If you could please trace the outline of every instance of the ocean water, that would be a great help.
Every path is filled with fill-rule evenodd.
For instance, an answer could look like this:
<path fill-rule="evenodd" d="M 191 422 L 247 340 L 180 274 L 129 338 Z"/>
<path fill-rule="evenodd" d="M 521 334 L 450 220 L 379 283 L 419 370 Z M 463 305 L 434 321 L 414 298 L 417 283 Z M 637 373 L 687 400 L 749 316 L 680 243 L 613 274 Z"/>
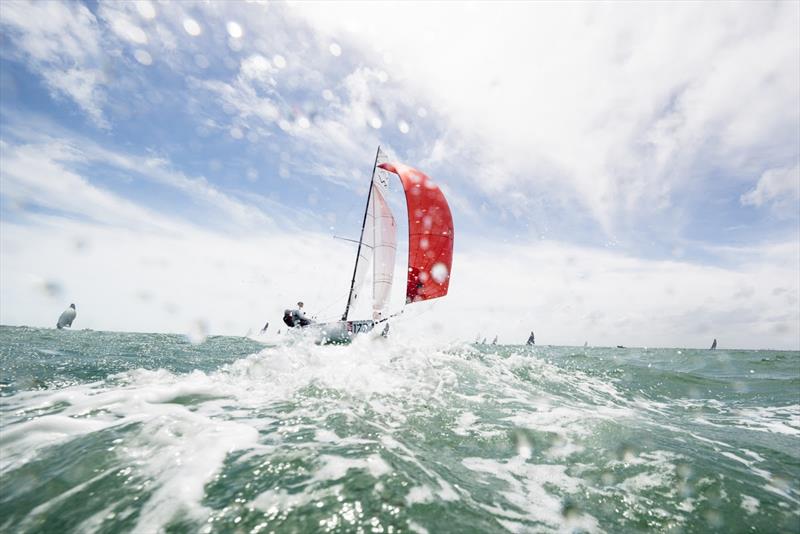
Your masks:
<path fill-rule="evenodd" d="M 441 345 L 424 345 L 399 339 L 360 340 L 347 347 L 319 347 L 309 344 L 269 346 L 244 338 L 213 337 L 195 346 L 181 336 L 0 327 L 0 532 L 266 532 L 800 532 L 800 352 L 718 350 Z"/>

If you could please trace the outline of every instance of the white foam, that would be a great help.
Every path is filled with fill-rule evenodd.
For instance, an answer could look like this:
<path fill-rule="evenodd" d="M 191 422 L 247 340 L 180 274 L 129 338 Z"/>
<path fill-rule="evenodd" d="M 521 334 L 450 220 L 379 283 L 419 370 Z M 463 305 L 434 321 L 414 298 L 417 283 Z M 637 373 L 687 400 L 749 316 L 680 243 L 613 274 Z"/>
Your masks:
<path fill-rule="evenodd" d="M 406 503 L 410 506 L 414 504 L 431 502 L 435 499 L 432 490 L 427 486 L 423 485 L 412 487 L 411 489 L 405 498 Z"/>
<path fill-rule="evenodd" d="M 741 497 L 741 508 L 746 511 L 748 515 L 752 515 L 758 512 L 758 509 L 760 505 L 760 501 L 753 497 L 748 495 L 742 494 Z"/>
<path fill-rule="evenodd" d="M 374 478 L 378 478 L 391 472 L 391 468 L 378 454 L 373 454 L 365 458 L 347 458 L 338 456 L 322 455 L 320 459 L 324 466 L 315 471 L 313 479 L 317 482 L 328 480 L 338 480 L 344 478 L 350 469 L 361 469 L 370 473 Z"/>
<path fill-rule="evenodd" d="M 576 493 L 585 487 L 583 482 L 566 474 L 566 466 L 560 465 L 527 463 L 524 458 L 518 456 L 506 461 L 478 458 L 466 458 L 461 463 L 470 470 L 499 479 L 507 483 L 509 490 L 500 492 L 510 504 L 521 512 L 517 512 L 488 505 L 481 505 L 484 509 L 507 520 L 511 520 L 510 526 L 517 520 L 544 523 L 555 530 L 565 525 L 562 509 L 563 507 L 561 497 L 553 494 L 545 488 L 545 484 L 554 486 L 564 493 Z M 596 519 L 589 514 L 582 514 L 569 525 L 592 533 L 599 530 Z M 529 503 L 536 503 L 536 507 L 531 507 Z"/>

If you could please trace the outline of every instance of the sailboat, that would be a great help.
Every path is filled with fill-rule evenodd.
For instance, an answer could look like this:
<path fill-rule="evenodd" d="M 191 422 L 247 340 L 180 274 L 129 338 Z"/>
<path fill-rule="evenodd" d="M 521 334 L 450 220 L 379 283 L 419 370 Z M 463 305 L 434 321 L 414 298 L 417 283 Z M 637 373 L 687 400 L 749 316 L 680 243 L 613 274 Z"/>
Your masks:
<path fill-rule="evenodd" d="M 398 177 L 404 190 L 408 220 L 408 249 L 405 305 L 446 296 L 448 292 L 452 265 L 454 230 L 450 208 L 441 190 L 425 173 L 406 165 L 387 161 L 379 146 L 373 167 L 358 247 L 346 305 L 340 321 L 313 324 L 303 329 L 315 331 L 317 343 L 348 343 L 357 334 L 369 332 L 376 326 L 402 313 L 402 309 L 390 314 L 390 299 L 394 275 L 397 242 L 395 218 L 386 199 L 390 179 L 394 176 Z M 371 318 L 357 319 L 351 316 L 357 302 L 370 294 L 364 286 L 370 266 L 372 267 Z"/>

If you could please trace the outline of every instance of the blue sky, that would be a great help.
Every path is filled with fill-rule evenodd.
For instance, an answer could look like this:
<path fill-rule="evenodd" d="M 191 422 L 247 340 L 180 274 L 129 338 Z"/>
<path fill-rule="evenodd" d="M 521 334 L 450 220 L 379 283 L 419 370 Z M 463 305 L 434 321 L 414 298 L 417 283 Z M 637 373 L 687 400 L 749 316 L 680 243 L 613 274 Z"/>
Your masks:
<path fill-rule="evenodd" d="M 800 9 L 796 3 L 634 5 L 322 3 L 4 2 L 0 11 L 2 260 L 0 323 L 49 325 L 64 300 L 78 300 L 84 327 L 184 331 L 197 325 L 214 332 L 243 333 L 303 294 L 319 308 L 344 297 L 352 251 L 330 235 L 356 236 L 375 149 L 379 143 L 395 158 L 427 172 L 445 189 L 457 224 L 452 294 L 418 319 L 448 338 L 473 338 L 479 326 L 511 341 L 535 327 L 554 343 L 705 345 L 708 336 L 730 339 L 738 346 L 799 347 L 800 139 Z M 171 267 L 153 279 L 138 267 L 147 258 L 166 258 Z M 105 278 L 112 287 L 131 286 L 131 292 L 113 296 L 90 282 Z M 258 264 L 246 268 L 231 257 L 231 248 Z M 202 269 L 224 263 L 226 278 Z M 109 300 L 128 311 L 108 315 Z"/>

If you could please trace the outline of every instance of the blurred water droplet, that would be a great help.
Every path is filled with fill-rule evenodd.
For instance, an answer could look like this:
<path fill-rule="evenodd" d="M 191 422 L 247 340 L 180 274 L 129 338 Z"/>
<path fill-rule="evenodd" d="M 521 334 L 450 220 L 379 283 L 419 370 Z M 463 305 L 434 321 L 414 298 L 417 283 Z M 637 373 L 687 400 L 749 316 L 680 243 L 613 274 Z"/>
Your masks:
<path fill-rule="evenodd" d="M 244 135 L 241 129 L 237 127 L 234 127 L 230 129 L 230 135 L 235 139 L 241 139 L 245 136 Z"/>
<path fill-rule="evenodd" d="M 241 50 L 242 50 L 243 46 L 242 41 L 238 39 L 230 38 L 228 40 L 228 46 L 232 51 L 237 52 Z"/>
<path fill-rule="evenodd" d="M 519 456 L 525 459 L 531 458 L 532 454 L 532 448 L 530 442 L 527 437 L 523 432 L 517 431 L 515 434 L 515 447 Z"/>
<path fill-rule="evenodd" d="M 243 30 L 241 26 L 237 23 L 233 21 L 229 21 L 226 25 L 227 32 L 232 38 L 236 39 L 240 39 L 243 34 Z"/>
<path fill-rule="evenodd" d="M 298 126 L 304 129 L 306 129 L 310 127 L 310 123 L 309 119 L 305 117 L 301 117 L 298 121 Z"/>
<path fill-rule="evenodd" d="M 439 284 L 444 283 L 447 279 L 449 273 L 447 266 L 443 263 L 439 262 L 434 265 L 431 270 L 431 275 L 434 280 Z"/>
<path fill-rule="evenodd" d="M 398 128 L 400 132 L 404 134 L 408 133 L 410 129 L 409 125 L 406 121 L 402 120 L 401 119 L 398 123 Z"/>
<path fill-rule="evenodd" d="M 188 18 L 183 21 L 183 27 L 187 34 L 194 37 L 198 36 L 202 33 L 202 29 L 198 22 L 192 18 Z"/>
<path fill-rule="evenodd" d="M 134 51 L 134 56 L 137 61 L 143 65 L 152 65 L 152 58 L 150 54 L 144 50 L 138 49 Z"/>
<path fill-rule="evenodd" d="M 137 0 L 135 4 L 137 10 L 141 17 L 147 20 L 151 20 L 156 17 L 156 12 L 154 6 L 150 0 Z"/>
<path fill-rule="evenodd" d="M 340 45 L 334 42 L 330 44 L 329 49 L 330 52 L 333 56 L 338 57 L 341 55 L 342 51 Z"/>
<path fill-rule="evenodd" d="M 287 63 L 284 57 L 280 55 L 275 55 L 273 58 L 273 63 L 277 68 L 281 69 L 286 67 Z"/>
<path fill-rule="evenodd" d="M 375 129 L 380 129 L 382 126 L 382 122 L 380 118 L 378 117 L 372 117 L 369 121 L 370 126 Z"/>
<path fill-rule="evenodd" d="M 63 294 L 63 286 L 58 282 L 54 280 L 45 280 L 41 287 L 44 293 L 48 296 L 52 298 L 59 297 Z"/>
<path fill-rule="evenodd" d="M 719 511 L 715 510 L 707 510 L 705 515 L 706 520 L 711 527 L 716 528 L 720 528 L 723 524 L 723 520 L 722 516 Z"/>
<path fill-rule="evenodd" d="M 422 118 L 426 117 L 427 115 L 427 111 L 425 108 L 421 107 L 417 109 L 417 115 Z"/>
<path fill-rule="evenodd" d="M 382 83 L 383 83 L 387 82 L 389 78 L 388 74 L 384 71 L 379 71 L 377 74 L 378 80 Z"/>
<path fill-rule="evenodd" d="M 202 319 L 198 319 L 191 324 L 189 330 L 186 335 L 189 342 L 196 345 L 202 343 L 206 338 L 208 334 L 208 326 L 206 322 Z"/>
<path fill-rule="evenodd" d="M 567 521 L 574 520 L 579 518 L 581 514 L 581 510 L 577 503 L 567 498 L 562 505 L 562 514 Z"/>
<path fill-rule="evenodd" d="M 616 454 L 618 459 L 624 462 L 630 462 L 636 458 L 637 454 L 634 448 L 629 444 L 625 443 L 621 443 L 617 449 Z"/>
<path fill-rule="evenodd" d="M 676 467 L 676 472 L 678 476 L 684 479 L 688 479 L 692 475 L 692 471 L 691 467 L 687 464 L 683 463 L 679 463 Z"/>
<path fill-rule="evenodd" d="M 333 92 L 327 89 L 326 89 L 322 91 L 322 96 L 324 100 L 329 101 L 333 100 L 334 96 Z"/>

